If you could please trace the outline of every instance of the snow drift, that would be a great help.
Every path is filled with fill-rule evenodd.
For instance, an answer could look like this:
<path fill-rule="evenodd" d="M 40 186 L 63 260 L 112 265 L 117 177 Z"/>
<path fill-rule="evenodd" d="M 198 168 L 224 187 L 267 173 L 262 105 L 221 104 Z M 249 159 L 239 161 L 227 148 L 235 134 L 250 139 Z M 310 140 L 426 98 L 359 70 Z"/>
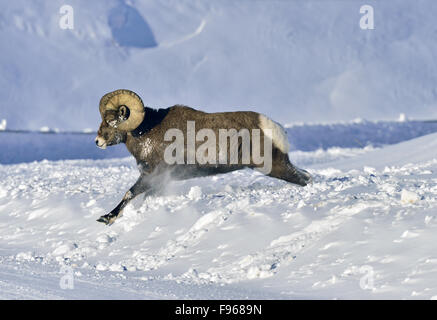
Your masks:
<path fill-rule="evenodd" d="M 429 0 L 366 1 L 375 8 L 375 30 L 359 29 L 361 1 L 169 1 L 154 2 L 113 0 L 101 1 L 71 0 L 75 19 L 73 31 L 59 28 L 61 1 L 17 1 L 0 3 L 0 41 L 5 44 L 0 55 L 0 150 L 0 298 L 56 299 L 61 298 L 229 299 L 264 298 L 406 298 L 437 299 L 437 257 L 433 245 L 436 241 L 437 141 L 435 121 L 392 121 L 401 113 L 412 119 L 431 120 L 437 116 L 435 83 L 437 79 L 435 14 L 437 2 Z M 109 228 L 94 220 L 110 211 L 139 175 L 134 160 L 121 145 L 102 152 L 95 147 L 90 130 L 99 124 L 98 101 L 104 93 L 120 88 L 135 90 L 150 107 L 166 107 L 180 102 L 210 112 L 248 109 L 263 113 L 286 126 L 292 149 L 290 161 L 310 171 L 315 181 L 304 189 L 247 170 L 178 182 L 170 181 L 162 194 L 136 199 L 124 210 L 124 216 Z M 74 290 L 64 290 L 59 283 L 66 269 L 74 279 Z M 379 121 L 350 121 L 357 118 Z M 42 132 L 17 132 L 24 129 Z"/>
<path fill-rule="evenodd" d="M 436 240 L 437 135 L 434 134 L 380 149 L 338 149 L 336 153 L 325 151 L 290 153 L 292 160 L 312 173 L 315 182 L 308 187 L 301 188 L 246 170 L 229 174 L 169 183 L 164 193 L 144 199 L 140 197 L 125 209 L 125 215 L 110 228 L 99 224 L 94 219 L 112 208 L 114 203 L 135 180 L 138 173 L 133 159 L 48 161 L 0 166 L 0 245 L 1 251 L 0 278 L 0 297 L 73 298 L 101 298 L 100 290 L 105 297 L 168 298 L 235 298 L 432 298 L 437 296 L 436 284 L 437 258 L 433 245 Z M 59 290 L 60 271 L 64 265 L 73 269 L 75 281 L 75 290 Z M 362 278 L 372 275 L 371 285 L 362 287 Z M 305 161 L 317 157 L 319 164 Z"/>

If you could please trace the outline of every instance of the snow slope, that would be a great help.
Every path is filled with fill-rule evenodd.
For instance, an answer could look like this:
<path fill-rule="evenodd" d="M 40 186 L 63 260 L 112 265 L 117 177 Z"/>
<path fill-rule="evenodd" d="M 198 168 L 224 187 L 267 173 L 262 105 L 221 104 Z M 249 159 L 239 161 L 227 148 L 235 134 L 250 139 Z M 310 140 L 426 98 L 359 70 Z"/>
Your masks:
<path fill-rule="evenodd" d="M 437 256 L 433 245 L 436 240 L 437 133 L 380 149 L 335 149 L 290 153 L 291 160 L 314 174 L 314 184 L 301 188 L 246 170 L 223 175 L 169 183 L 164 193 L 144 199 L 140 197 L 127 207 L 123 217 L 110 227 L 95 222 L 96 218 L 112 209 L 138 175 L 133 159 L 48 161 L 0 166 L 0 298 L 233 298 L 365 298 L 372 299 L 391 298 L 424 299 L 437 298 Z M 67 264 L 74 272 L 75 289 L 60 290 L 61 269 Z"/>
<path fill-rule="evenodd" d="M 74 30 L 62 30 L 59 26 L 61 0 L 0 1 L 0 40 L 3 45 L 0 55 L 0 151 L 0 298 L 30 299 L 139 298 L 149 299 L 366 298 L 437 299 L 436 209 L 437 175 L 437 135 L 435 122 L 393 121 L 401 113 L 412 119 L 436 119 L 437 50 L 435 17 L 437 2 L 430 0 L 369 0 L 375 11 L 375 30 L 359 29 L 361 1 L 225 1 L 175 0 L 156 1 L 122 0 L 97 1 L 69 0 L 74 10 Z M 94 220 L 114 207 L 139 175 L 133 159 L 128 157 L 123 146 L 109 148 L 104 152 L 95 148 L 92 134 L 69 134 L 99 125 L 98 102 L 103 93 L 120 88 L 128 88 L 139 93 L 148 106 L 161 107 L 182 103 L 211 112 L 248 109 L 261 112 L 286 126 L 292 148 L 291 161 L 313 173 L 314 184 L 301 188 L 246 170 L 223 175 L 168 183 L 163 193 L 149 198 L 138 197 L 125 209 L 124 216 L 109 228 Z M 75 289 L 62 289 L 66 269 L 71 270 Z M 10 132 L 10 130 L 41 130 L 47 133 Z M 350 121 L 356 118 L 387 121 Z"/>
<path fill-rule="evenodd" d="M 361 0 L 290 1 L 227 1 L 171 0 L 160 1 L 120 0 L 98 1 L 72 0 L 67 3 L 74 8 L 74 30 L 64 30 L 59 27 L 61 0 L 0 1 L 0 42 L 4 44 L 0 56 L 0 119 L 7 119 L 9 129 L 39 129 L 44 126 L 76 131 L 95 127 L 100 122 L 97 105 L 100 97 L 107 92 L 119 88 L 128 88 L 139 93 L 147 105 L 163 107 L 181 103 L 209 111 L 247 109 L 262 112 L 282 123 L 301 121 L 330 122 L 351 120 L 358 117 L 373 120 L 393 120 L 402 112 L 413 118 L 430 119 L 436 118 L 437 47 L 435 17 L 437 10 L 437 2 L 430 0 L 371 0 L 364 2 L 373 6 L 375 14 L 375 30 L 363 30 L 359 28 Z"/>

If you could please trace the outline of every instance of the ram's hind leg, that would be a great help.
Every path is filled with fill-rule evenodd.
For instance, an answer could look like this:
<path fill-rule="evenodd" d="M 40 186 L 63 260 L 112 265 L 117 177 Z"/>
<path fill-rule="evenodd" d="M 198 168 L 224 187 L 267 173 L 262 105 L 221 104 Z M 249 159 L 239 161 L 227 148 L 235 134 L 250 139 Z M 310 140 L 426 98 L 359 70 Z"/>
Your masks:
<path fill-rule="evenodd" d="M 120 203 L 109 213 L 100 217 L 97 221 L 109 225 L 113 224 L 116 219 L 122 216 L 122 212 L 126 205 L 137 196 L 142 193 L 147 192 L 152 190 L 152 188 L 148 181 L 147 177 L 142 175 L 136 182 L 129 190 L 125 195 Z"/>
<path fill-rule="evenodd" d="M 272 169 L 268 176 L 274 177 L 295 184 L 302 186 L 305 186 L 312 181 L 311 175 L 305 170 L 298 168 L 292 164 L 289 160 L 288 155 L 281 152 L 278 149 L 277 152 L 274 152 L 272 162 Z"/>

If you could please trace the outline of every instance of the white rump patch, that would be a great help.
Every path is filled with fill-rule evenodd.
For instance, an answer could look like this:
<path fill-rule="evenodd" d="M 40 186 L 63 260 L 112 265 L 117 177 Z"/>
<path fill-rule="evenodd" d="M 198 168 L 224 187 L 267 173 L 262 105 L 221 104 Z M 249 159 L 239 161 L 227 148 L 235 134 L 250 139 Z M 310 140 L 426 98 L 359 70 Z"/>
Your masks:
<path fill-rule="evenodd" d="M 290 146 L 287 135 L 284 128 L 279 124 L 273 121 L 260 113 L 259 117 L 260 127 L 263 131 L 266 136 L 270 138 L 275 146 L 284 153 L 287 155 L 290 149 Z M 267 131 L 264 129 L 269 129 L 272 131 Z"/>

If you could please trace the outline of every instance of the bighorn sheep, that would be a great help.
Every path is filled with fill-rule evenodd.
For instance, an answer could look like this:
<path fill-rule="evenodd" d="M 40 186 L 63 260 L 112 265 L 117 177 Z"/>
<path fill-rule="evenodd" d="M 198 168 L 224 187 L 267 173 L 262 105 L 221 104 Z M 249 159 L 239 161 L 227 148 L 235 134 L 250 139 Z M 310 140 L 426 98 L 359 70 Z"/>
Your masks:
<path fill-rule="evenodd" d="M 140 173 L 140 177 L 124 196 L 121 202 L 109 213 L 100 217 L 97 221 L 110 225 L 121 215 L 124 208 L 133 198 L 142 193 L 150 193 L 162 187 L 163 175 L 167 174 L 174 179 L 181 179 L 229 172 L 247 167 L 260 170 L 269 176 L 281 179 L 304 187 L 311 181 L 311 177 L 307 171 L 298 168 L 291 164 L 288 157 L 289 145 L 286 134 L 281 126 L 264 116 L 254 112 L 237 112 L 207 113 L 180 105 L 158 110 L 145 107 L 140 97 L 134 92 L 122 89 L 108 93 L 101 98 L 99 108 L 102 119 L 95 142 L 101 148 L 121 143 L 125 143 L 129 152 L 135 157 Z M 268 160 L 272 161 L 269 166 L 264 165 Z M 213 136 L 223 138 L 215 141 Z M 264 144 L 257 143 L 264 138 Z"/>

